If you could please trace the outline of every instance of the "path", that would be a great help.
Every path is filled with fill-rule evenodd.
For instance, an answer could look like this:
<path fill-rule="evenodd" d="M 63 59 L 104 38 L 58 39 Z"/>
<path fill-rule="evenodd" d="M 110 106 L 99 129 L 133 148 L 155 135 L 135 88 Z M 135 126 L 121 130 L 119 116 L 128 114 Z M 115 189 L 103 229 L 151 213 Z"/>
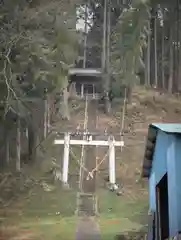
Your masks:
<path fill-rule="evenodd" d="M 89 171 L 91 172 L 96 166 L 96 161 L 95 146 L 86 146 L 85 151 L 86 151 L 85 160 L 85 168 Z M 92 100 L 89 104 L 88 111 L 89 116 L 91 116 L 88 119 L 88 131 L 95 131 L 96 126 L 97 114 L 97 110 L 96 112 L 97 106 L 96 101 Z M 83 192 L 88 193 L 94 194 L 96 190 L 96 172 L 94 172 L 93 178 L 89 178 L 89 180 L 87 180 L 87 172 L 84 171 L 83 180 Z"/>
<path fill-rule="evenodd" d="M 131 230 L 138 231 L 144 226 L 146 219 L 148 198 L 146 190 L 140 183 L 135 181 L 139 178 L 139 166 L 142 164 L 145 132 L 149 123 L 158 121 L 163 114 L 165 119 L 170 119 L 174 115 L 170 112 L 166 115 L 156 108 L 145 107 L 144 103 L 148 101 L 142 100 L 143 104 L 140 104 L 141 100 L 137 97 L 142 94 L 138 93 L 134 101 L 138 104 L 135 106 L 128 105 L 125 124 L 125 129 L 128 133 L 125 137 L 126 146 L 121 154 L 119 147 L 116 151 L 117 171 L 117 177 L 118 183 L 123 184 L 123 196 L 118 196 L 112 192 L 109 192 L 105 187 L 104 177 L 108 174 L 108 160 L 107 158 L 99 168 L 100 172 L 97 175 L 96 188 L 96 192 L 99 198 L 99 218 L 90 217 L 87 210 L 87 216 L 81 216 L 80 221 L 77 222 L 77 218 L 74 214 L 76 207 L 76 199 L 77 183 L 79 171 L 79 165 L 75 159 L 71 156 L 69 182 L 71 187 L 69 191 L 60 188 L 58 183 L 54 190 L 49 192 L 45 191 L 41 184 L 36 184 L 34 188 L 30 190 L 30 194 L 20 199 L 5 210 L 1 208 L 0 219 L 3 222 L 4 228 L 0 230 L 13 236 L 17 239 L 30 240 L 30 239 L 61 240 L 104 239 L 115 240 L 115 235 L 124 234 L 130 234 Z M 120 129 L 120 120 L 121 103 L 114 105 L 112 116 L 106 116 L 103 112 L 99 112 L 98 130 L 102 132 L 108 127 L 108 132 L 119 133 Z M 76 127 L 80 124 L 80 130 L 83 123 L 85 102 L 76 102 L 79 109 L 72 113 L 73 118 L 67 123 L 60 121 L 56 124 L 55 132 L 75 131 Z M 46 154 L 43 163 L 50 162 L 51 157 L 55 158 L 59 161 L 63 152 L 63 145 L 61 148 L 53 145 L 54 133 L 51 138 L 47 140 L 43 146 L 46 150 Z M 44 175 L 46 168 L 38 169 L 36 175 L 33 171 L 33 178 L 43 180 L 51 186 L 51 181 L 47 175 Z M 107 151 L 107 147 L 99 148 L 99 162 Z M 135 135 L 129 134 L 129 129 L 133 121 L 136 133 Z M 77 158 L 80 154 L 80 147 L 71 147 Z M 95 120 L 90 123 L 91 130 L 95 130 Z M 31 232 L 37 236 L 27 238 L 27 232 Z M 90 161 L 85 163 L 95 163 L 95 158 L 92 154 Z M 92 106 L 90 121 L 95 110 Z M 93 190 L 93 183 L 90 179 L 89 185 Z M 178 120 L 180 116 L 175 114 L 175 119 Z M 31 176 L 28 169 L 26 176 Z M 99 140 L 107 140 L 105 136 Z M 175 102 L 172 108 L 174 112 L 175 107 Z M 86 182 L 86 189 L 88 186 L 88 182 Z M 99 225 L 94 221 L 98 220 Z M 9 228 L 5 227 L 7 223 Z M 11 238 L 5 240 L 13 240 Z M 14 181 L 12 181 L 13 185 L 14 188 Z M 91 149 L 89 154 L 91 155 Z M 100 234 L 99 226 L 101 230 Z"/>
<path fill-rule="evenodd" d="M 95 211 L 96 179 L 96 172 L 94 172 L 93 177 L 88 179 L 87 177 L 87 173 L 88 172 L 84 171 L 83 176 L 83 180 L 82 189 L 84 194 L 82 196 L 81 213 L 82 217 L 79 222 L 77 227 L 76 240 L 97 240 L 101 239 L 99 227 L 94 217 L 90 217 L 95 215 Z M 95 152 L 96 148 L 91 146 L 86 146 L 85 149 L 85 160 L 84 165 L 87 170 L 91 172 L 96 166 L 96 156 Z M 97 118 L 97 103 L 94 99 L 89 103 L 88 108 L 88 113 L 90 117 L 89 119 L 88 117 L 88 129 L 91 133 L 91 131 L 95 131 Z"/>

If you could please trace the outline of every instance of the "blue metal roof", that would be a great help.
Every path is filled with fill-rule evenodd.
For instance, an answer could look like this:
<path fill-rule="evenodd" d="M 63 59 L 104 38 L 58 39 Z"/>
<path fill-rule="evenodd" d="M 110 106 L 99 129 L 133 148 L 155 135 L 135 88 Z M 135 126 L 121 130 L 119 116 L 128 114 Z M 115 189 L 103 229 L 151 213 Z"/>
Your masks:
<path fill-rule="evenodd" d="M 174 134 L 181 134 L 181 124 L 175 123 L 153 123 L 149 125 L 148 130 L 147 141 L 145 149 L 145 154 L 143 163 L 142 176 L 145 177 L 149 177 L 151 170 L 152 166 L 153 156 L 154 153 L 156 140 L 158 131 L 162 131 L 169 134 L 173 133 Z M 153 145 L 153 147 L 151 150 L 149 147 L 150 140 Z M 147 152 L 150 152 L 150 156 L 148 159 Z"/>
<path fill-rule="evenodd" d="M 151 124 L 150 127 L 153 127 L 151 126 L 158 128 L 156 129 L 160 129 L 162 131 L 170 133 L 181 133 L 181 124 L 171 123 L 154 123 L 156 124 Z"/>

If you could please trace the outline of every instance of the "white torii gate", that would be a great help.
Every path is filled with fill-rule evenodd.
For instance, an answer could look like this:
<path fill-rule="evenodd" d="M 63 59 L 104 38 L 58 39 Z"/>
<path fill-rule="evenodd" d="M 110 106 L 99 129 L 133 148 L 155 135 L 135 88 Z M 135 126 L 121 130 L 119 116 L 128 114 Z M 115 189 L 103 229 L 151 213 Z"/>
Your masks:
<path fill-rule="evenodd" d="M 70 145 L 80 145 L 99 146 L 109 146 L 109 180 L 111 184 L 115 184 L 116 183 L 115 168 L 115 146 L 118 146 L 123 147 L 124 145 L 124 141 L 116 141 L 113 139 L 115 138 L 110 136 L 108 140 L 109 141 L 96 140 L 92 140 L 92 135 L 88 134 L 87 133 L 88 138 L 85 140 L 76 140 L 70 139 L 70 133 L 65 133 L 64 137 L 64 141 L 63 139 L 57 140 L 54 141 L 54 144 L 59 145 L 64 145 L 64 149 L 63 168 L 63 173 L 62 182 L 66 184 L 68 183 L 68 177 L 69 161 L 69 157 Z"/>

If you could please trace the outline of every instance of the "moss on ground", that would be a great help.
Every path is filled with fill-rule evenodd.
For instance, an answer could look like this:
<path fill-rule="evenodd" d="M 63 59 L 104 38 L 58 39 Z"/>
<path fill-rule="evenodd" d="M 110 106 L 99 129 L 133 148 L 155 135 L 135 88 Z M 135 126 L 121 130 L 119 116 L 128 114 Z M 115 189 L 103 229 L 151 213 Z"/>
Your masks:
<path fill-rule="evenodd" d="M 42 240 L 40 239 L 49 240 L 49 239 L 56 240 L 74 240 L 75 238 L 76 228 L 78 223 L 78 219 L 75 215 L 76 205 L 76 193 L 71 190 L 62 190 L 58 185 L 57 189 L 51 192 L 46 192 L 39 187 L 36 187 L 29 198 L 25 199 L 20 199 L 20 202 L 13 206 L 15 214 L 12 214 L 9 208 L 9 214 L 4 222 L 8 226 L 15 226 L 19 228 L 18 233 L 22 235 L 20 239 L 25 239 L 22 234 L 27 235 L 27 231 L 33 233 L 33 239 L 36 240 Z M 144 226 L 140 223 L 140 218 L 142 217 L 142 213 L 145 209 L 146 205 L 146 201 L 137 199 L 136 201 L 130 200 L 122 196 L 117 196 L 113 193 L 111 193 L 106 190 L 102 190 L 98 192 L 99 200 L 100 214 L 97 219 L 100 227 L 102 240 L 113 240 L 117 234 L 132 231 L 137 231 Z M 15 211 L 16 207 L 18 211 Z M 28 239 L 32 239 L 32 238 L 25 238 Z"/>

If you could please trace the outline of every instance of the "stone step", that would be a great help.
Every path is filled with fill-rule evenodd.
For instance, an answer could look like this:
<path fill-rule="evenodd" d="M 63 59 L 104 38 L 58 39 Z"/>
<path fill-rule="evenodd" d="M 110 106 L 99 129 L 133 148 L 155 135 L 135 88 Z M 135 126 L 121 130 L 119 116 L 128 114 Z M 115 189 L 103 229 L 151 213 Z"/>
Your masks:
<path fill-rule="evenodd" d="M 79 193 L 77 195 L 77 215 L 79 216 L 84 215 L 93 216 L 97 215 L 97 196 L 95 194 Z"/>
<path fill-rule="evenodd" d="M 79 222 L 77 227 L 75 239 L 78 240 L 99 240 L 101 239 L 101 235 L 99 226 L 97 222 L 94 218 L 90 217 L 82 217 Z"/>

